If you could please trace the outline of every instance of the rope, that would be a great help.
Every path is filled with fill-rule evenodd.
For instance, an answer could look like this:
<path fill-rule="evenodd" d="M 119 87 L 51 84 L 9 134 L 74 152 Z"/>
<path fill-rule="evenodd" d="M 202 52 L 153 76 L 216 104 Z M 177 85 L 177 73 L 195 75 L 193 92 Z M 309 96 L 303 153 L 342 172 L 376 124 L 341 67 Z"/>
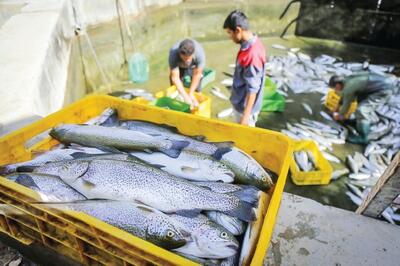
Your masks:
<path fill-rule="evenodd" d="M 126 64 L 127 62 L 127 58 L 125 50 L 125 44 L 123 35 L 122 26 L 120 11 L 120 9 L 119 0 L 115 0 L 116 8 L 118 17 L 119 25 L 120 34 L 122 46 L 123 55 L 124 59 L 124 63 L 122 64 Z"/>

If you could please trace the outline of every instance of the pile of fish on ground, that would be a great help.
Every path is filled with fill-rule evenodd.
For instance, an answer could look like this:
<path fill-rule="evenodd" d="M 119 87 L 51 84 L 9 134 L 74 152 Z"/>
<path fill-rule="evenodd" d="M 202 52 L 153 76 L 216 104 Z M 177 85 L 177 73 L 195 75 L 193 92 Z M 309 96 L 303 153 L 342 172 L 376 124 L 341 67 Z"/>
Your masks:
<path fill-rule="evenodd" d="M 85 125 L 65 124 L 53 128 L 49 134 L 62 143 L 61 147 L 42 154 L 30 161 L 3 166 L 0 173 L 7 174 L 6 178 L 34 190 L 41 196 L 43 204 L 52 208 L 81 211 L 166 249 L 171 250 L 198 262 L 209 265 L 237 265 L 248 253 L 245 247 L 241 250 L 239 239 L 244 243 L 251 227 L 251 222 L 256 219 L 256 210 L 261 193 L 268 190 L 273 184 L 270 174 L 251 157 L 228 142 L 213 143 L 179 134 L 175 129 L 141 121 L 119 121 L 114 110 L 108 109 L 101 116 L 91 120 Z"/>
<path fill-rule="evenodd" d="M 384 96 L 370 97 L 368 101 L 362 103 L 363 113 L 367 114 L 372 124 L 370 142 L 365 148 L 364 154 L 357 153 L 353 156 L 346 156 L 346 163 L 349 169 L 345 168 L 335 171 L 332 176 L 332 181 L 344 175 L 349 177 L 348 186 L 350 190 L 347 194 L 353 202 L 359 205 L 369 192 L 395 155 L 400 149 L 400 79 L 392 76 L 394 88 L 391 94 Z M 394 70 L 394 66 L 384 65 L 374 65 L 367 62 L 344 62 L 337 58 L 327 55 L 322 55 L 313 59 L 306 54 L 299 52 L 299 49 L 286 47 L 281 45 L 272 45 L 276 49 L 287 51 L 287 56 L 271 56 L 267 65 L 267 73 L 277 85 L 279 93 L 286 96 L 289 88 L 294 94 L 315 92 L 322 93 L 321 104 L 325 103 L 325 98 L 328 91 L 328 80 L 333 75 L 342 75 L 347 76 L 360 71 L 368 71 L 382 75 L 387 75 Z M 320 115 L 327 122 L 323 123 L 305 118 L 297 123 L 287 123 L 285 127 L 281 132 L 296 140 L 314 140 L 319 146 L 325 158 L 331 162 L 342 163 L 339 159 L 326 150 L 333 151 L 332 144 L 345 144 L 347 135 L 351 133 L 357 135 L 357 131 L 352 127 L 348 125 L 343 126 L 337 123 L 325 112 L 321 110 Z M 399 215 L 395 213 L 397 209 L 390 206 L 382 216 L 390 222 L 399 221 Z M 314 112 L 309 105 L 302 103 L 303 107 L 311 116 Z M 307 165 L 303 159 L 302 164 Z"/>

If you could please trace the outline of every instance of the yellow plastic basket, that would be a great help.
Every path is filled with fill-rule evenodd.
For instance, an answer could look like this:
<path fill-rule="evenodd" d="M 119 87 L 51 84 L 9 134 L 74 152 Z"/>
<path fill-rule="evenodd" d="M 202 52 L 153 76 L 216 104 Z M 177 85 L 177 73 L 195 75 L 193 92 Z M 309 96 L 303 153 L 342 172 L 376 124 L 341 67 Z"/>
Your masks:
<path fill-rule="evenodd" d="M 332 167 L 328 161 L 324 157 L 320 151 L 317 145 L 314 141 L 298 141 L 294 143 L 294 147 L 293 152 L 302 150 L 311 151 L 316 161 L 316 165 L 319 170 L 317 171 L 304 172 L 299 169 L 293 157 L 293 155 L 291 159 L 290 166 L 291 177 L 293 182 L 297 185 L 322 185 L 329 184 L 332 174 Z"/>
<path fill-rule="evenodd" d="M 331 112 L 335 112 L 338 110 L 339 106 L 340 99 L 341 97 L 332 89 L 330 89 L 328 93 L 326 98 L 325 105 L 329 111 L 330 110 Z M 348 111 L 345 115 L 345 117 L 346 119 L 350 117 L 350 115 L 356 111 L 357 107 L 357 101 L 353 101 Z"/>
<path fill-rule="evenodd" d="M 199 103 L 199 106 L 193 110 L 192 109 L 192 114 L 204 117 L 210 118 L 211 116 L 211 98 L 208 97 L 201 93 L 199 93 L 195 92 L 194 94 Z M 155 94 L 156 98 L 167 97 L 169 97 L 174 94 L 178 92 L 176 86 L 171 86 L 164 90 L 160 91 Z M 189 89 L 186 88 L 186 91 L 189 92 Z"/>
<path fill-rule="evenodd" d="M 131 101 L 109 96 L 89 96 L 24 128 L 14 132 L 0 139 L 0 165 L 24 161 L 31 159 L 33 153 L 49 149 L 59 143 L 55 140 L 47 137 L 35 143 L 32 139 L 61 123 L 82 123 L 98 115 L 105 109 L 109 107 L 117 109 L 119 117 L 123 119 L 137 119 L 177 127 L 180 132 L 187 135 L 204 135 L 209 141 L 234 141 L 235 145 L 251 155 L 261 164 L 279 175 L 278 179 L 274 187 L 267 191 L 260 200 L 259 211 L 260 218 L 252 225 L 249 257 L 245 261 L 246 265 L 262 265 L 269 244 L 279 207 L 288 171 L 293 144 L 289 138 L 280 133 L 262 129 L 246 127 L 232 123 L 209 119 L 184 113 L 138 104 Z M 6 204 L 11 208 L 24 215 L 0 213 L 0 231 L 26 244 L 37 242 L 77 261 L 85 265 L 196 265 L 195 263 L 179 256 L 83 213 L 70 211 L 57 212 L 42 205 L 33 204 L 40 199 L 37 193 L 25 187 L 0 177 L 0 204 Z"/>

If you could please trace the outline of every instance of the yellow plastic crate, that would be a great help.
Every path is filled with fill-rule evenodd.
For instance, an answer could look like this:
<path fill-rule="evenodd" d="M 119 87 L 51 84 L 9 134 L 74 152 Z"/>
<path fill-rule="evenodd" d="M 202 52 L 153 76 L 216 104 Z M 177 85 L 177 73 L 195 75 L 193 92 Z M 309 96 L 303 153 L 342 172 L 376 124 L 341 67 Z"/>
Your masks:
<path fill-rule="evenodd" d="M 340 97 L 341 99 L 340 95 L 338 95 L 334 89 L 330 89 L 328 93 L 326 98 L 325 105 L 331 112 L 336 112 L 338 109 L 339 107 Z M 356 111 L 357 107 L 357 101 L 353 101 L 348 111 L 345 115 L 345 117 L 346 119 L 350 117 L 350 115 Z"/>
<path fill-rule="evenodd" d="M 293 155 L 291 159 L 290 166 L 291 177 L 293 182 L 297 185 L 322 185 L 329 184 L 332 174 L 332 167 L 328 161 L 324 157 L 320 151 L 317 145 L 314 141 L 298 141 L 294 143 L 293 152 L 304 150 L 311 151 L 316 161 L 317 167 L 320 169 L 317 171 L 304 172 L 299 169 L 293 157 Z"/>
<path fill-rule="evenodd" d="M 194 94 L 199 103 L 199 106 L 193 110 L 192 109 L 192 114 L 204 117 L 210 118 L 211 116 L 211 98 L 208 97 L 201 93 L 199 93 L 195 92 Z M 169 97 L 174 94 L 178 92 L 176 86 L 172 86 L 162 91 L 160 91 L 155 94 L 156 98 L 167 97 Z M 185 88 L 188 93 L 190 89 Z"/>
<path fill-rule="evenodd" d="M 31 159 L 33 153 L 49 149 L 58 143 L 55 139 L 46 138 L 28 147 L 28 143 L 32 143 L 36 136 L 61 123 L 82 123 L 98 115 L 105 109 L 110 107 L 118 110 L 119 119 L 137 119 L 177 127 L 182 134 L 193 135 L 203 135 L 211 141 L 234 141 L 235 145 L 251 155 L 261 164 L 279 175 L 277 182 L 260 200 L 259 209 L 259 218 L 253 225 L 251 236 L 250 254 L 246 261 L 246 265 L 262 265 L 273 230 L 285 183 L 293 147 L 292 141 L 283 134 L 267 130 L 247 127 L 232 123 L 209 119 L 184 113 L 167 110 L 163 110 L 150 106 L 138 104 L 131 101 L 103 95 L 105 96 L 89 96 L 20 130 L 14 132 L 0 139 L 0 165 L 23 161 Z M 0 177 L 0 202 L 25 215 L 0 214 L 0 230 L 23 243 L 28 244 L 36 241 L 85 265 L 195 265 L 197 264 L 83 213 L 70 211 L 57 212 L 42 205 L 33 203 L 40 199 L 37 193 L 25 187 Z"/>

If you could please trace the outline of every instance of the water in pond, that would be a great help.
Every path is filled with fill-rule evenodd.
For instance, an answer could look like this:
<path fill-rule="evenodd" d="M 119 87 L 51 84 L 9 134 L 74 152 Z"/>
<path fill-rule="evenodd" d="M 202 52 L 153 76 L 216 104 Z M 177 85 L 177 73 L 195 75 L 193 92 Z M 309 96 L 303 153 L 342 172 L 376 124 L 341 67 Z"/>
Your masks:
<path fill-rule="evenodd" d="M 209 94 L 210 87 L 219 86 L 225 94 L 229 95 L 229 91 L 219 82 L 226 78 L 223 72 L 234 72 L 227 66 L 235 61 L 238 46 L 229 40 L 225 32 L 222 28 L 223 21 L 229 12 L 234 9 L 242 9 L 249 17 L 252 30 L 260 36 L 267 49 L 267 55 L 277 55 L 283 52 L 271 48 L 271 44 L 282 44 L 289 47 L 300 47 L 304 52 L 314 56 L 324 53 L 341 57 L 345 61 L 354 61 L 361 62 L 368 58 L 375 64 L 391 64 L 400 62 L 400 53 L 395 51 L 379 49 L 363 46 L 306 38 L 299 38 L 293 35 L 293 27 L 288 32 L 288 38 L 285 40 L 278 37 L 288 22 L 296 16 L 297 8 L 292 8 L 282 21 L 278 18 L 288 1 L 263 1 L 243 1 L 239 2 L 225 1 L 216 1 L 212 3 L 204 3 L 204 1 L 188 1 L 176 6 L 159 9 L 150 9 L 135 17 L 129 17 L 129 25 L 133 35 L 133 47 L 125 35 L 126 52 L 129 56 L 134 52 L 140 52 L 148 57 L 150 65 L 150 78 L 148 82 L 141 84 L 127 84 L 128 76 L 127 68 L 124 64 L 120 35 L 117 20 L 90 28 L 88 32 L 101 65 L 104 69 L 109 84 L 105 84 L 100 76 L 93 57 L 85 40 L 81 38 L 82 53 L 85 75 L 82 74 L 82 63 L 77 39 L 75 39 L 71 61 L 66 103 L 72 102 L 86 94 L 107 89 L 118 90 L 129 88 L 144 88 L 152 92 L 156 92 L 169 86 L 168 72 L 168 50 L 177 40 L 189 37 L 197 40 L 205 47 L 207 66 L 217 70 L 217 80 L 205 88 L 204 92 L 212 98 L 212 117 L 216 117 L 218 112 L 230 106 L 229 102 L 224 101 Z M 294 186 L 289 177 L 285 189 L 289 192 L 317 200 L 322 203 L 347 209 L 353 210 L 357 207 L 346 196 L 345 177 L 326 186 Z M 320 103 L 321 94 L 297 94 L 288 97 L 294 99 L 294 103 L 288 103 L 284 113 L 262 113 L 258 123 L 259 127 L 278 130 L 284 127 L 286 122 L 296 121 L 306 114 L 301 105 L 302 101 L 309 103 L 314 110 L 322 109 Z M 347 154 L 362 149 L 356 145 L 347 144 L 336 146 L 334 153 L 343 160 Z"/>

